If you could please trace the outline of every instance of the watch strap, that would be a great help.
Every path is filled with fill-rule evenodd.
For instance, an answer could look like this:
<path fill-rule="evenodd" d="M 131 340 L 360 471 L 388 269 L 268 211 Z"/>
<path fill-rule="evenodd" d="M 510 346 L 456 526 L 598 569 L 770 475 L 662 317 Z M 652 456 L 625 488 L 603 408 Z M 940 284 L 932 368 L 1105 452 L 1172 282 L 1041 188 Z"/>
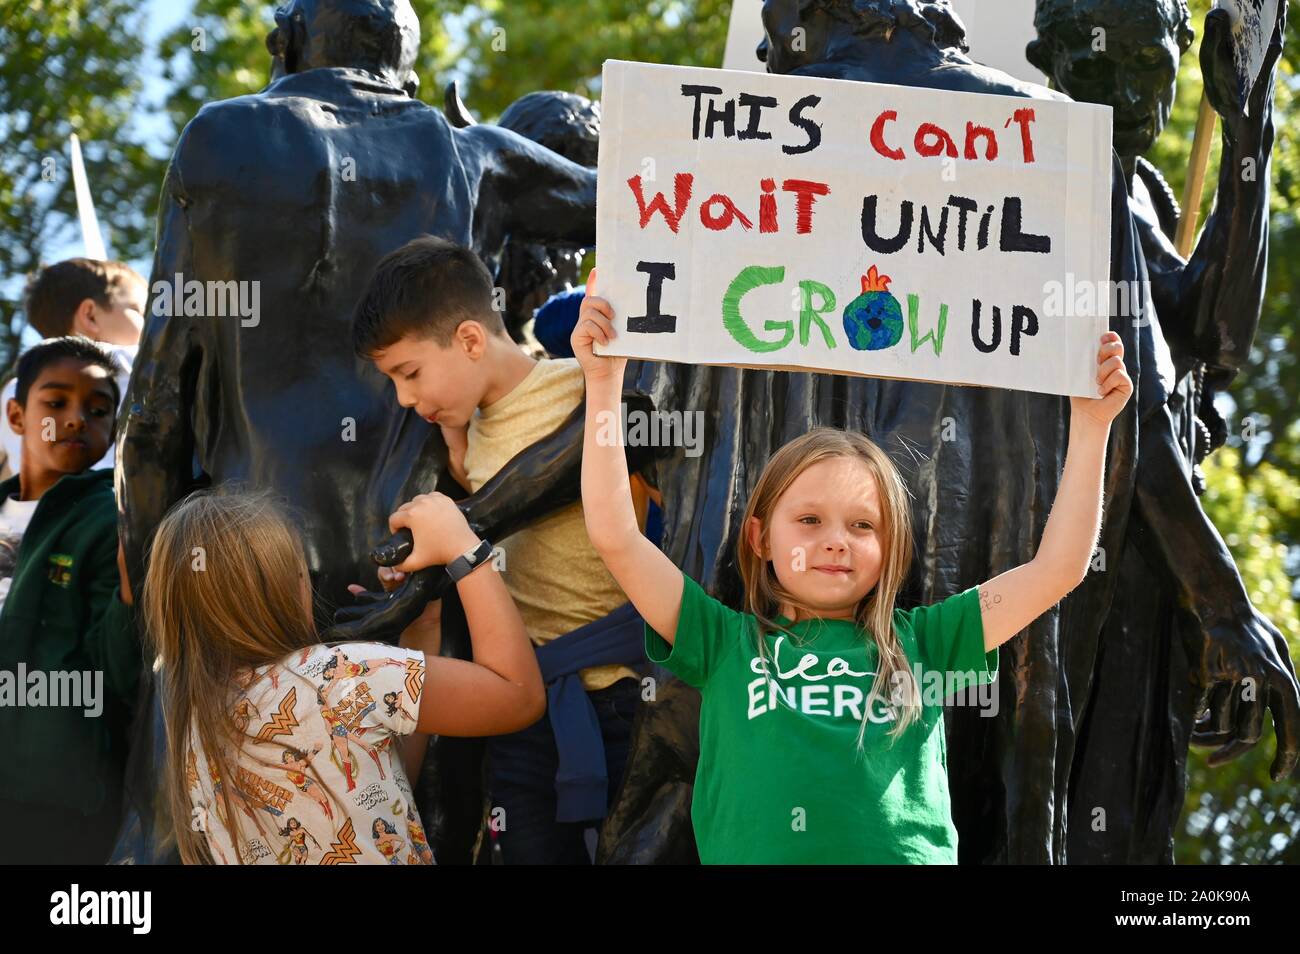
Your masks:
<path fill-rule="evenodd" d="M 493 548 L 489 540 L 483 539 L 478 544 L 455 559 L 446 566 L 446 570 L 452 581 L 457 582 L 466 576 L 483 563 L 491 556 Z"/>

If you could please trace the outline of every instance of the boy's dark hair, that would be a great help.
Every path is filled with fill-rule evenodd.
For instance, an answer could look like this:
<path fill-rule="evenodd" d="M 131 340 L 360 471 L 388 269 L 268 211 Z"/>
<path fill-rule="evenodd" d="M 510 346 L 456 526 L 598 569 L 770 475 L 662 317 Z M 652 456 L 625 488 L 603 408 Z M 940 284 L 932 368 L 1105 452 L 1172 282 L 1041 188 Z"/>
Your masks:
<path fill-rule="evenodd" d="M 87 299 L 91 299 L 104 308 L 112 307 L 113 299 L 130 283 L 143 278 L 125 263 L 84 258 L 71 258 L 42 268 L 30 277 L 24 292 L 24 311 L 30 324 L 45 338 L 71 335 L 75 310 Z"/>
<path fill-rule="evenodd" d="M 358 356 L 368 360 L 407 335 L 433 339 L 441 348 L 449 345 L 458 326 L 465 320 L 479 321 L 490 333 L 506 334 L 502 316 L 493 306 L 493 278 L 479 257 L 469 248 L 439 237 L 425 235 L 413 239 L 379 261 L 353 313 L 353 347 Z"/>
<path fill-rule="evenodd" d="M 113 391 L 115 411 L 121 399 L 117 376 L 121 371 L 109 350 L 99 343 L 83 336 L 65 336 L 43 341 L 24 353 L 18 360 L 15 371 L 16 383 L 15 397 L 19 404 L 25 407 L 30 388 L 45 368 L 58 361 L 65 359 L 73 359 L 102 367 L 109 372 L 108 380 Z"/>

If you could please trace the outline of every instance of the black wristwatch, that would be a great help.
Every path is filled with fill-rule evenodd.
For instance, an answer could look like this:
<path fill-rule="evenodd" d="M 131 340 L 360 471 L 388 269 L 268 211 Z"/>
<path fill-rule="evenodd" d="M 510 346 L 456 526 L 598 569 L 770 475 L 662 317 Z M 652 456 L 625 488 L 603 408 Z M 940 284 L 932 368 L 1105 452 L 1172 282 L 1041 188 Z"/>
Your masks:
<path fill-rule="evenodd" d="M 446 571 L 453 582 L 457 582 L 488 560 L 494 550 L 491 543 L 485 539 L 480 541 L 477 545 L 446 565 Z"/>

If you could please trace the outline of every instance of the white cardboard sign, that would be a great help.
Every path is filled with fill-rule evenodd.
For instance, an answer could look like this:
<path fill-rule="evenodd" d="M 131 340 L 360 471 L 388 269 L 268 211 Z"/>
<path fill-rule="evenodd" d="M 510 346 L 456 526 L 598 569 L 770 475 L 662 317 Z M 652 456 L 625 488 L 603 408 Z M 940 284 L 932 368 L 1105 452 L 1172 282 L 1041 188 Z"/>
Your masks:
<path fill-rule="evenodd" d="M 619 336 L 604 353 L 699 364 L 794 368 L 1096 397 L 1096 355 L 1113 299 L 1126 308 L 1130 291 L 1110 284 L 1111 115 L 1109 107 L 832 80 L 606 60 L 604 66 L 598 184 L 597 283 L 593 293 L 611 301 Z"/>

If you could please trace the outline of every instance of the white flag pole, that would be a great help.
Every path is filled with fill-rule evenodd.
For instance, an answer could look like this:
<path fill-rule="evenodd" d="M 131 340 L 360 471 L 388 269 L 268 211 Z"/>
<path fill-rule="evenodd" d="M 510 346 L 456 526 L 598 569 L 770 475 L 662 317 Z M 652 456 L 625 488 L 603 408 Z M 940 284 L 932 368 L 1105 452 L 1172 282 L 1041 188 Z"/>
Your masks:
<path fill-rule="evenodd" d="M 86 257 L 98 260 L 107 260 L 106 250 L 91 197 L 78 137 L 75 133 L 70 134 L 71 162 L 79 219 Z"/>

